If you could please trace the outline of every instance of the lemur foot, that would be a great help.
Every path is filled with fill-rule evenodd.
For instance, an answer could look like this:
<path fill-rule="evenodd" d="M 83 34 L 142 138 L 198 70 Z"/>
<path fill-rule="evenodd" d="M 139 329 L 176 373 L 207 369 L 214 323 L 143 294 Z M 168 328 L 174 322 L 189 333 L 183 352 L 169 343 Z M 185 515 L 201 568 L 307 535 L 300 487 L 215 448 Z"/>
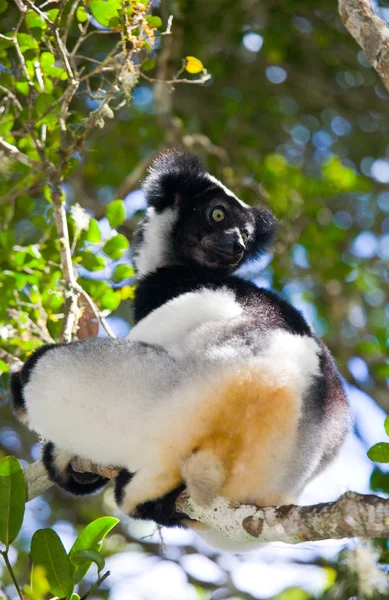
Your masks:
<path fill-rule="evenodd" d="M 73 455 L 58 448 L 51 441 L 44 445 L 42 456 L 42 461 L 48 473 L 49 479 L 65 490 L 75 495 L 88 495 L 97 492 L 110 480 L 94 473 L 78 472 L 73 469 L 71 462 Z"/>
<path fill-rule="evenodd" d="M 172 526 L 183 526 L 182 519 L 187 519 L 187 516 L 176 511 L 175 504 L 176 500 L 181 492 L 185 489 L 185 485 L 181 485 L 164 496 L 156 500 L 150 501 L 137 505 L 135 510 L 131 512 L 129 516 L 135 519 L 146 520 L 150 520 L 160 525 L 171 527 Z M 123 468 L 115 480 L 115 500 L 120 508 L 125 497 L 125 489 L 135 475 Z"/>

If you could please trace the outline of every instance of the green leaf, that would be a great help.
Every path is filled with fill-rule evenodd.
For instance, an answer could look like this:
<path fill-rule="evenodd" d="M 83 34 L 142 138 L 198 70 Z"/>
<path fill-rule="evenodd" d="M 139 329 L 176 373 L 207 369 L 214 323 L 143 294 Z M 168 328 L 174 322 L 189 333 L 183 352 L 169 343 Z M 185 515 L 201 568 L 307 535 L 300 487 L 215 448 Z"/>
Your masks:
<path fill-rule="evenodd" d="M 110 289 L 101 297 L 100 302 L 101 309 L 106 310 L 113 311 L 120 305 L 121 299 L 120 295 L 119 295 L 115 292 Z"/>
<path fill-rule="evenodd" d="M 103 570 L 105 566 L 105 561 L 101 554 L 95 550 L 87 549 L 89 550 L 78 550 L 73 553 L 70 557 L 71 563 L 75 566 L 82 566 L 87 560 L 88 565 L 88 569 L 90 566 L 90 561 L 96 564 L 99 572 Z"/>
<path fill-rule="evenodd" d="M 37 50 L 39 47 L 38 43 L 32 35 L 24 33 L 18 33 L 17 38 L 20 49 L 22 53 L 26 52 L 28 50 Z"/>
<path fill-rule="evenodd" d="M 92 550 L 98 552 L 101 548 L 102 542 L 107 534 L 112 530 L 119 521 L 119 520 L 113 517 L 101 517 L 88 524 L 80 533 L 74 543 L 69 553 L 70 560 L 72 560 L 72 555 L 80 550 Z M 92 560 L 86 561 L 75 569 L 74 576 L 75 583 L 78 583 L 84 576 L 92 564 Z"/>
<path fill-rule="evenodd" d="M 90 271 L 99 271 L 105 269 L 105 260 L 104 258 L 93 253 L 88 251 L 80 253 L 82 260 L 81 264 L 85 268 Z"/>
<path fill-rule="evenodd" d="M 104 1 L 100 0 L 92 0 L 89 4 L 90 9 L 94 18 L 102 25 L 108 27 L 114 27 L 118 26 L 120 22 L 119 15 L 120 3 L 116 0 L 108 0 Z"/>
<path fill-rule="evenodd" d="M 47 15 L 50 19 L 50 20 L 54 22 L 56 19 L 59 12 L 59 9 L 54 8 L 47 11 Z"/>
<path fill-rule="evenodd" d="M 33 11 L 31 11 L 26 13 L 25 17 L 26 23 L 27 24 L 29 28 L 38 28 L 43 30 L 47 29 L 47 24 L 38 14 Z"/>
<path fill-rule="evenodd" d="M 40 58 L 40 62 L 42 69 L 43 73 L 48 76 L 57 77 L 63 80 L 68 78 L 67 73 L 63 68 L 55 66 L 55 56 L 51 53 L 46 51 L 41 54 Z"/>
<path fill-rule="evenodd" d="M 129 243 L 126 237 L 122 234 L 118 234 L 108 240 L 104 246 L 102 250 L 106 254 L 111 258 L 115 260 L 121 258 L 124 253 L 129 247 Z"/>
<path fill-rule="evenodd" d="M 10 115 L 9 113 L 0 118 L 0 133 L 3 137 L 4 136 L 10 133 L 13 127 L 14 123 L 14 118 L 11 113 Z"/>
<path fill-rule="evenodd" d="M 154 68 L 156 64 L 155 60 L 151 58 L 149 58 L 142 63 L 142 68 L 144 71 L 148 71 Z"/>
<path fill-rule="evenodd" d="M 29 84 L 26 82 L 28 81 L 18 81 L 20 82 L 16 82 L 16 89 L 21 93 L 26 96 L 28 96 L 29 92 Z"/>
<path fill-rule="evenodd" d="M 370 486 L 372 490 L 376 492 L 380 492 L 389 493 L 389 473 L 385 473 L 381 471 L 377 466 L 373 471 L 371 475 L 370 482 Z"/>
<path fill-rule="evenodd" d="M 385 463 L 389 462 L 389 443 L 383 442 L 374 445 L 368 450 L 367 455 L 371 461 Z"/>
<path fill-rule="evenodd" d="M 0 360 L 0 374 L 5 373 L 9 371 L 9 367 L 4 361 Z"/>
<path fill-rule="evenodd" d="M 31 558 L 34 565 L 40 565 L 45 569 L 45 573 L 50 586 L 50 592 L 60 598 L 69 597 L 72 593 L 74 588 L 73 573 L 72 565 L 60 539 L 56 532 L 51 529 L 40 529 L 34 533 L 31 544 Z"/>
<path fill-rule="evenodd" d="M 134 270 L 132 266 L 125 264 L 121 264 L 116 267 L 112 276 L 112 280 L 115 282 L 119 282 L 125 279 L 127 279 L 134 276 Z"/>
<path fill-rule="evenodd" d="M 83 6 L 79 6 L 76 11 L 76 17 L 78 21 L 82 23 L 88 20 L 88 14 Z"/>
<path fill-rule="evenodd" d="M 4 13 L 7 10 L 8 6 L 8 2 L 5 0 L 0 0 L 0 14 Z"/>
<path fill-rule="evenodd" d="M 118 199 L 112 202 L 107 206 L 106 213 L 109 223 L 112 228 L 116 228 L 118 226 L 123 223 L 126 217 L 126 213 L 125 206 L 123 200 Z"/>
<path fill-rule="evenodd" d="M 35 103 L 35 112 L 38 117 L 42 115 L 52 106 L 56 99 L 52 95 L 42 93 L 38 97 Z M 55 115 L 55 108 L 51 111 L 47 113 L 38 123 L 38 125 L 45 124 L 50 124 L 54 125 L 58 123 L 58 118 L 56 113 Z"/>
<path fill-rule="evenodd" d="M 97 222 L 95 219 L 91 219 L 89 225 L 89 227 L 86 233 L 85 237 L 86 241 L 91 242 L 98 242 L 101 240 L 101 236 L 99 227 Z"/>
<path fill-rule="evenodd" d="M 384 426 L 386 434 L 389 436 L 389 416 L 387 416 L 384 422 Z"/>
<path fill-rule="evenodd" d="M 7 547 L 11 544 L 18 534 L 22 524 L 24 515 L 26 496 L 26 490 L 22 468 L 18 460 L 12 456 L 4 457 L 0 462 L 0 541 Z"/>
<path fill-rule="evenodd" d="M 158 16 L 147 16 L 146 19 L 147 22 L 150 27 L 156 28 L 160 28 L 162 25 L 162 19 Z"/>

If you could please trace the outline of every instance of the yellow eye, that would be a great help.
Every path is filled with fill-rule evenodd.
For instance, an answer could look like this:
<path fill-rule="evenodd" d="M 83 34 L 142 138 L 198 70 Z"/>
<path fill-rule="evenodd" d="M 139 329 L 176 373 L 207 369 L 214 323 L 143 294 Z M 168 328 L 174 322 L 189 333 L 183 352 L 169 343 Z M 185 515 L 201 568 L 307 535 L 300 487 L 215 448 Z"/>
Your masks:
<path fill-rule="evenodd" d="M 225 214 L 223 210 L 219 208 L 217 208 L 212 211 L 212 220 L 218 223 L 224 220 L 225 216 Z"/>
<path fill-rule="evenodd" d="M 242 232 L 241 234 L 243 242 L 245 243 L 243 244 L 246 244 L 248 240 L 248 234 L 246 232 Z"/>

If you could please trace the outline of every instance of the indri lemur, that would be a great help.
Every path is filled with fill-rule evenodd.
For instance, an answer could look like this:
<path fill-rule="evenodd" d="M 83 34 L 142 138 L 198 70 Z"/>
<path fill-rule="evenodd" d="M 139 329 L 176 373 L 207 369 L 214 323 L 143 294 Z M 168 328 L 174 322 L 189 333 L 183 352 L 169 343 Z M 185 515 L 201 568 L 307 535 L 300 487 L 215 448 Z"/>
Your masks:
<path fill-rule="evenodd" d="M 42 456 L 50 477 L 68 491 L 78 494 L 91 493 L 108 481 L 95 475 L 74 473 L 70 463 L 72 455 L 79 455 L 101 465 L 114 465 L 122 468 L 114 486 L 117 502 L 128 515 L 151 518 L 164 525 L 177 525 L 185 517 L 175 513 L 175 499 L 185 485 L 194 501 L 207 506 L 218 494 L 236 503 L 263 505 L 294 503 L 307 483 L 335 457 L 349 427 L 348 406 L 335 364 L 327 348 L 314 335 L 299 311 L 274 293 L 231 275 L 243 262 L 256 258 L 271 241 L 276 223 L 270 210 L 248 206 L 205 170 L 195 155 L 173 151 L 159 156 L 142 186 L 149 206 L 132 245 L 138 281 L 135 303 L 136 325 L 126 340 L 91 339 L 69 344 L 44 346 L 29 358 L 20 372 L 12 375 L 12 393 L 16 413 L 49 441 Z"/>

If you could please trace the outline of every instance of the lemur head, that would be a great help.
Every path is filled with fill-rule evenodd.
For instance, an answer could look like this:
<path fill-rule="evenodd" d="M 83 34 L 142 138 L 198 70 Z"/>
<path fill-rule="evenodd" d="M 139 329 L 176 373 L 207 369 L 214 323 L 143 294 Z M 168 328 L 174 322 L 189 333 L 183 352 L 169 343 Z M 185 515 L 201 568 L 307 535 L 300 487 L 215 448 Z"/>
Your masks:
<path fill-rule="evenodd" d="M 132 246 L 135 265 L 140 277 L 155 271 L 159 267 L 176 265 L 201 266 L 222 273 L 229 273 L 235 270 L 245 261 L 255 257 L 263 251 L 272 239 L 275 228 L 275 219 L 272 213 L 267 209 L 251 207 L 240 200 L 216 178 L 206 172 L 197 157 L 184 151 L 171 151 L 161 155 L 155 160 L 143 185 L 148 205 L 146 215 L 137 232 Z"/>

